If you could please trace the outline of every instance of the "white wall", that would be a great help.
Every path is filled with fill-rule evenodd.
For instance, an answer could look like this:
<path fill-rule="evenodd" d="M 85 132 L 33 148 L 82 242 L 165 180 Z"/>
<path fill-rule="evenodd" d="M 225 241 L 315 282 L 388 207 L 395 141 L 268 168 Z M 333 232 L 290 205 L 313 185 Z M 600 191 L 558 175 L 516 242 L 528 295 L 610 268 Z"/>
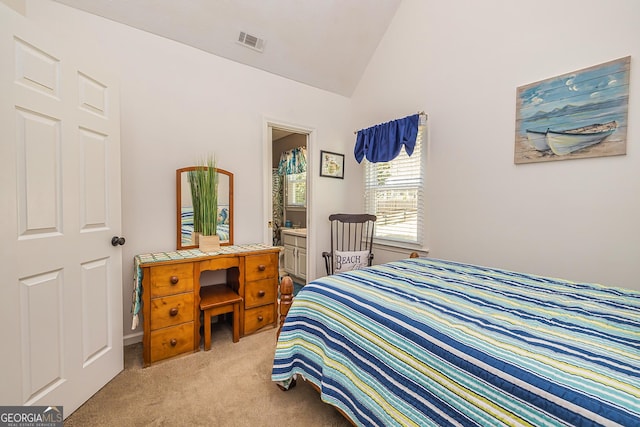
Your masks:
<path fill-rule="evenodd" d="M 122 195 L 123 231 L 128 243 L 123 248 L 124 335 L 132 335 L 130 309 L 132 288 L 133 258 L 137 253 L 175 250 L 175 170 L 194 163 L 209 152 L 216 153 L 218 166 L 234 173 L 235 195 L 235 243 L 262 242 L 263 230 L 263 126 L 265 117 L 314 129 L 317 143 L 309 152 L 310 160 L 316 164 L 320 149 L 341 152 L 347 138 L 352 138 L 349 99 L 252 68 L 49 1 L 28 1 L 27 17 L 52 31 L 75 35 L 78 44 L 100 50 L 104 54 L 101 66 L 112 70 L 119 75 L 121 86 Z M 313 176 L 312 193 L 317 203 L 311 219 L 310 234 L 316 235 L 314 250 L 318 257 L 328 244 L 327 217 L 333 208 L 320 200 L 331 200 L 338 204 L 347 199 L 346 186 L 335 180 Z M 357 176 L 358 172 L 352 169 L 347 175 Z M 322 264 L 318 262 L 318 274 L 322 274 Z M 141 326 L 133 334 L 138 340 Z"/>
<path fill-rule="evenodd" d="M 123 296 L 125 335 L 131 334 L 129 312 L 134 254 L 175 249 L 174 169 L 195 163 L 196 157 L 215 151 L 219 166 L 235 173 L 236 243 L 262 241 L 263 127 L 267 119 L 314 129 L 316 146 L 309 151 L 313 172 L 310 191 L 312 248 L 317 261 L 315 276 L 324 274 L 320 253 L 328 247 L 327 216 L 331 213 L 361 211 L 361 170 L 353 158 L 353 130 L 422 110 L 429 114 L 430 132 L 428 187 L 428 245 L 432 256 L 505 267 L 523 271 L 639 288 L 636 242 L 640 242 L 640 157 L 638 59 L 640 3 L 633 0 L 450 1 L 404 0 L 352 100 L 241 65 L 165 39 L 47 1 L 27 1 L 27 16 L 52 31 L 75 35 L 78 44 L 103 52 L 101 66 L 121 76 L 123 216 Z M 514 166 L 515 87 L 631 54 L 632 60 L 628 153 L 625 157 L 592 159 Z M 345 179 L 319 178 L 317 173 L 319 149 L 346 153 Z M 403 254 L 379 254 L 375 260 L 398 258 Z M 540 22 L 550 29 L 540 30 Z"/>
<path fill-rule="evenodd" d="M 353 97 L 354 120 L 359 128 L 423 110 L 429 114 L 430 131 L 427 199 L 428 247 L 432 256 L 519 270 L 534 273 L 640 289 L 640 122 L 640 25 L 640 2 L 633 0 L 540 0 L 536 1 L 474 0 L 404 0 Z M 630 55 L 632 55 L 627 156 L 517 165 L 513 164 L 516 96 L 516 87 Z"/>

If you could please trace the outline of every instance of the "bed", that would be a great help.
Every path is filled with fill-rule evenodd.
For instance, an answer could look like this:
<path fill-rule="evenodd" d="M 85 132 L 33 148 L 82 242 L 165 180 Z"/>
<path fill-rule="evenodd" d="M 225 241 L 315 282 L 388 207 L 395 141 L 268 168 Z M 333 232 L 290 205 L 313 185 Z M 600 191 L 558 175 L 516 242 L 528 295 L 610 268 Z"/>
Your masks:
<path fill-rule="evenodd" d="M 640 292 L 588 283 L 579 283 L 437 259 L 413 258 L 317 279 L 304 286 L 289 305 L 291 298 L 289 286 L 282 285 L 281 325 L 272 368 L 272 380 L 283 389 L 292 387 L 300 376 L 319 390 L 323 400 L 339 409 L 354 425 L 371 426 L 486 425 L 613 425 L 640 426 Z"/>
<path fill-rule="evenodd" d="M 193 207 L 181 207 L 181 240 L 183 245 L 188 246 L 193 244 L 193 238 L 194 220 Z M 216 234 L 219 236 L 221 243 L 230 240 L 229 227 L 229 208 L 227 204 L 222 206 L 218 206 L 218 223 L 216 227 Z"/>

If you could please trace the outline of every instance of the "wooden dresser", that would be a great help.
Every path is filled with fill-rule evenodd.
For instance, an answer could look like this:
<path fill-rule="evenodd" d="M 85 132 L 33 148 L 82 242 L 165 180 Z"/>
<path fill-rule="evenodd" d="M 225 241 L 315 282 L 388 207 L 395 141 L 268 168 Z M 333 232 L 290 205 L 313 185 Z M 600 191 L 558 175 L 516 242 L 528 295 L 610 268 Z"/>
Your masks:
<path fill-rule="evenodd" d="M 158 361 L 184 353 L 198 351 L 200 347 L 200 316 L 199 309 L 200 273 L 209 270 L 226 270 L 226 283 L 244 299 L 240 307 L 240 337 L 245 336 L 268 326 L 275 327 L 277 316 L 277 301 L 279 248 L 259 245 L 246 245 L 223 246 L 220 251 L 208 254 L 193 250 L 137 255 L 135 259 L 136 279 L 134 301 L 134 307 L 141 307 L 143 318 L 143 357 L 145 366 Z"/>

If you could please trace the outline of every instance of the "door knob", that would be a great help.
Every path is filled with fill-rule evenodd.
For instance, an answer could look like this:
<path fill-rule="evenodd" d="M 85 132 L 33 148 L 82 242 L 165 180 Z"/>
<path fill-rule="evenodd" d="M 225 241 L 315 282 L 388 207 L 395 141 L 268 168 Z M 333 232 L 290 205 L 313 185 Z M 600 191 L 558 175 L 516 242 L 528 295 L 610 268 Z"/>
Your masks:
<path fill-rule="evenodd" d="M 125 238 L 123 237 L 114 236 L 111 240 L 111 244 L 114 246 L 123 245 L 125 244 Z"/>

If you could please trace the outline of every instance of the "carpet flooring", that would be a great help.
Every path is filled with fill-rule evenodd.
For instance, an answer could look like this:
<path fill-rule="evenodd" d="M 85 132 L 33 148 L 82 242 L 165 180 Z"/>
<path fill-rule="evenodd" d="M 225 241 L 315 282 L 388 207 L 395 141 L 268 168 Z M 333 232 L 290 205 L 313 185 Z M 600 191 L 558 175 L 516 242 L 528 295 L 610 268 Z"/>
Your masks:
<path fill-rule="evenodd" d="M 307 383 L 299 381 L 296 387 L 286 392 L 281 391 L 270 379 L 275 343 L 276 329 L 271 329 L 244 337 L 237 343 L 232 343 L 231 325 L 225 323 L 213 325 L 212 349 L 206 352 L 201 351 L 158 363 L 147 368 L 142 368 L 142 343 L 125 347 L 125 369 L 65 420 L 65 426 L 286 426 L 347 426 L 351 425 L 333 407 L 322 402 L 318 393 Z"/>
<path fill-rule="evenodd" d="M 293 296 L 295 297 L 302 288 L 305 285 L 294 281 L 294 289 Z"/>

